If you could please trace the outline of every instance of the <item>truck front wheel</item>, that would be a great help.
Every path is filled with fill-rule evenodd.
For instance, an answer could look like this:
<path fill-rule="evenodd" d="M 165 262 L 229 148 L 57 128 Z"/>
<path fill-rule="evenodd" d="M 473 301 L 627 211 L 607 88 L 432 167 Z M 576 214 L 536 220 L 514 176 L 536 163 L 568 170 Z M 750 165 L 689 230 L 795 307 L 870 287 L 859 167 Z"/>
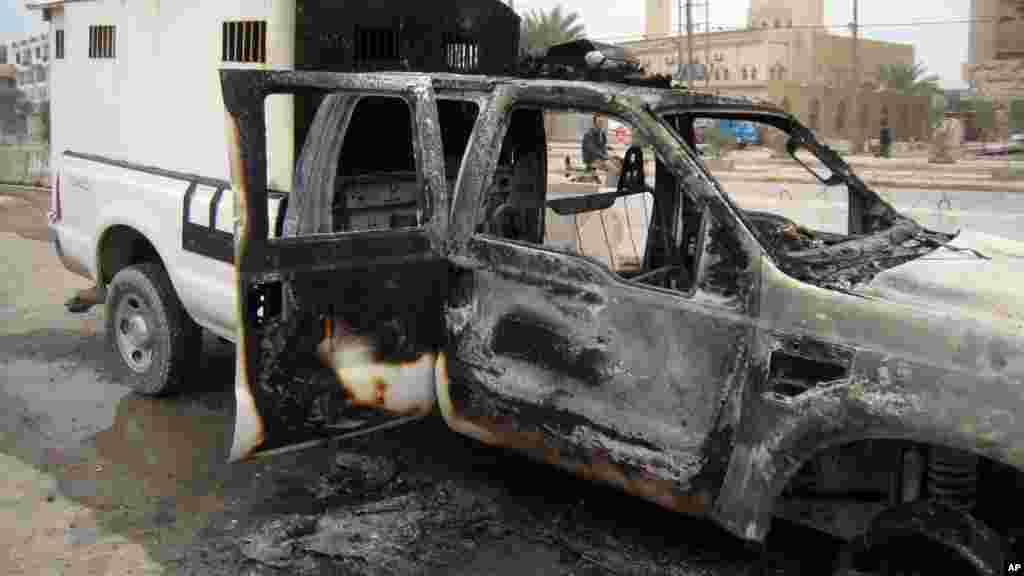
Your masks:
<path fill-rule="evenodd" d="M 106 308 L 106 338 L 126 383 L 138 393 L 153 396 L 166 394 L 182 387 L 187 367 L 197 359 L 202 341 L 198 327 L 184 310 L 164 269 L 156 263 L 143 263 L 121 269 L 114 277 L 107 291 Z"/>

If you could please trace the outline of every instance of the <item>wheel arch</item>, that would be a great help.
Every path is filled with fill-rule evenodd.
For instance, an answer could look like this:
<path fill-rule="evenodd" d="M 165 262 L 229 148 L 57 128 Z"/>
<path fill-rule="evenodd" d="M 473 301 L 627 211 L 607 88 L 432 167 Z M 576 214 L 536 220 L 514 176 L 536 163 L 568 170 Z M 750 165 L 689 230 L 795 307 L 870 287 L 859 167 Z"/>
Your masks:
<path fill-rule="evenodd" d="M 980 461 L 1014 471 L 1020 478 L 1024 478 L 1024 466 L 1014 458 L 1015 453 L 1009 445 L 989 442 L 963 433 L 951 434 L 947 431 L 916 429 L 894 421 L 890 425 L 865 431 L 846 428 L 827 434 L 808 426 L 780 426 L 776 435 L 769 434 L 773 441 L 750 444 L 737 443 L 727 471 L 726 479 L 712 512 L 713 517 L 728 530 L 747 541 L 763 542 L 767 536 L 776 505 L 786 489 L 805 465 L 823 456 L 831 449 L 878 441 L 904 442 L 920 448 L 947 448 L 959 450 L 978 456 Z"/>
<path fill-rule="evenodd" d="M 96 250 L 96 280 L 101 287 L 109 284 L 117 273 L 127 267 L 144 262 L 154 262 L 161 265 L 166 271 L 166 264 L 155 245 L 141 232 L 132 226 L 123 224 L 112 224 L 105 229 L 99 237 Z"/>

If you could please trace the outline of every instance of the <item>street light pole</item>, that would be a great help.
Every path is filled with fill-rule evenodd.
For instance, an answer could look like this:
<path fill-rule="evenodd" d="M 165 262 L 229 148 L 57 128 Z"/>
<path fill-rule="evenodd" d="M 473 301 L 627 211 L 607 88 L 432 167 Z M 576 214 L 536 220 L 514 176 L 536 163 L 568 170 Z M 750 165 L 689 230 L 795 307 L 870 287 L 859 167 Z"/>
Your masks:
<path fill-rule="evenodd" d="M 682 28 L 683 15 L 682 2 L 684 0 L 677 0 L 677 10 L 678 14 L 677 25 L 677 47 L 676 70 L 676 75 L 681 75 L 683 69 L 682 65 L 683 59 Z"/>
<path fill-rule="evenodd" d="M 687 38 L 688 48 L 687 77 L 688 86 L 692 91 L 693 87 L 693 41 L 692 10 L 692 0 L 686 0 L 686 8 Z"/>
<path fill-rule="evenodd" d="M 705 0 L 704 9 L 705 7 L 705 59 L 704 66 L 705 84 L 706 90 L 709 86 L 710 80 L 710 38 L 709 15 L 709 10 L 710 0 Z"/>
<path fill-rule="evenodd" d="M 861 114 L 858 104 L 858 98 L 861 85 L 861 62 L 859 56 L 859 29 L 858 0 L 853 0 L 853 21 L 851 25 L 853 36 L 852 54 L 853 64 L 853 90 L 851 98 L 851 113 L 849 116 L 853 121 L 853 149 L 854 153 L 859 153 L 863 151 L 864 145 L 864 138 Z"/>

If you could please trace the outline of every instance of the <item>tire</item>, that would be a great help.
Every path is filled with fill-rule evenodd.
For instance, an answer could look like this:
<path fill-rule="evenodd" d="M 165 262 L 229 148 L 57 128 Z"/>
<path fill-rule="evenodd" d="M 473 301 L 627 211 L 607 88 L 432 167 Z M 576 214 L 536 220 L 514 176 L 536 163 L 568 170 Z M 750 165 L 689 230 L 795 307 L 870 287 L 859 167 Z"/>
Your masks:
<path fill-rule="evenodd" d="M 143 263 L 122 269 L 114 277 L 108 289 L 106 304 L 106 339 L 124 383 L 140 394 L 151 396 L 165 395 L 182 389 L 187 369 L 198 359 L 202 342 L 200 329 L 184 310 L 163 267 L 154 263 Z"/>

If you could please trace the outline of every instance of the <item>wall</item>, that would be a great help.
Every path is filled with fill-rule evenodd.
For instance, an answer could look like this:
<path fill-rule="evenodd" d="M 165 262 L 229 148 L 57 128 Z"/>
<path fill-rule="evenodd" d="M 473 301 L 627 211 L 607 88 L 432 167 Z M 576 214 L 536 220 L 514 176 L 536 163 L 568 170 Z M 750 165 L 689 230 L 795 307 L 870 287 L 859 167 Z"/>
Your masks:
<path fill-rule="evenodd" d="M 67 149 L 105 155 L 151 165 L 225 179 L 229 178 L 225 121 L 218 70 L 221 64 L 221 22 L 245 17 L 268 20 L 268 66 L 291 66 L 289 49 L 285 47 L 294 37 L 294 21 L 280 16 L 294 11 L 294 0 L 220 0 L 213 2 L 182 0 L 171 2 L 149 0 L 123 3 L 110 1 L 67 4 L 54 12 L 50 27 L 65 29 L 65 60 L 55 60 L 51 66 L 53 162 L 56 166 L 59 153 Z M 88 59 L 89 25 L 110 24 L 117 26 L 116 58 L 107 60 Z M 275 185 L 290 184 L 291 142 L 283 142 L 281 149 L 271 148 L 271 173 L 275 175 Z M 270 141 L 288 141 L 292 130 L 286 105 L 272 110 Z M 264 67 L 256 64 L 230 64 L 239 67 Z"/>
<path fill-rule="evenodd" d="M 817 40 L 815 64 L 818 68 L 818 74 L 823 80 L 831 82 L 835 85 L 852 80 L 853 76 L 853 46 L 852 37 L 845 37 L 821 34 Z M 909 66 L 914 65 L 914 49 L 911 45 L 882 42 L 862 38 L 859 43 L 858 50 L 861 62 L 862 78 L 864 82 L 874 82 L 878 77 L 879 66 L 898 64 Z"/>
<path fill-rule="evenodd" d="M 925 96 L 910 96 L 887 91 L 862 90 L 858 95 L 856 114 L 853 108 L 849 91 L 821 86 L 804 86 L 788 82 L 771 82 L 768 89 L 770 101 L 785 108 L 798 117 L 802 123 L 815 130 L 819 137 L 831 139 L 852 139 L 858 122 L 868 138 L 877 138 L 883 117 L 887 119 L 897 141 L 906 141 L 911 139 L 926 140 L 931 136 L 928 122 L 929 98 Z M 837 120 L 839 116 L 843 117 L 841 129 Z"/>
<path fill-rule="evenodd" d="M 646 0 L 645 7 L 645 36 L 649 38 L 653 38 L 665 36 L 671 33 L 673 20 L 672 13 L 674 2 L 671 0 Z"/>
<path fill-rule="evenodd" d="M 765 94 L 773 65 L 785 68 L 785 75 L 782 79 L 813 84 L 841 83 L 852 78 L 852 42 L 850 38 L 830 35 L 807 29 L 769 28 L 753 30 L 715 32 L 709 35 L 699 34 L 694 35 L 694 57 L 697 62 L 706 63 L 706 46 L 710 44 L 710 62 L 712 69 L 709 87 L 730 94 L 761 96 Z M 914 50 L 912 45 L 891 43 L 861 39 L 859 48 L 864 81 L 871 81 L 877 78 L 878 67 L 883 64 L 914 64 Z M 621 44 L 640 60 L 649 73 L 670 73 L 677 58 L 678 43 L 675 38 L 630 42 Z M 742 73 L 744 68 L 757 70 L 757 80 L 750 76 L 744 81 Z M 721 73 L 717 80 L 714 76 L 714 68 L 730 71 L 728 81 Z M 706 84 L 699 80 L 696 85 L 701 88 Z M 684 41 L 684 59 L 687 48 Z"/>

